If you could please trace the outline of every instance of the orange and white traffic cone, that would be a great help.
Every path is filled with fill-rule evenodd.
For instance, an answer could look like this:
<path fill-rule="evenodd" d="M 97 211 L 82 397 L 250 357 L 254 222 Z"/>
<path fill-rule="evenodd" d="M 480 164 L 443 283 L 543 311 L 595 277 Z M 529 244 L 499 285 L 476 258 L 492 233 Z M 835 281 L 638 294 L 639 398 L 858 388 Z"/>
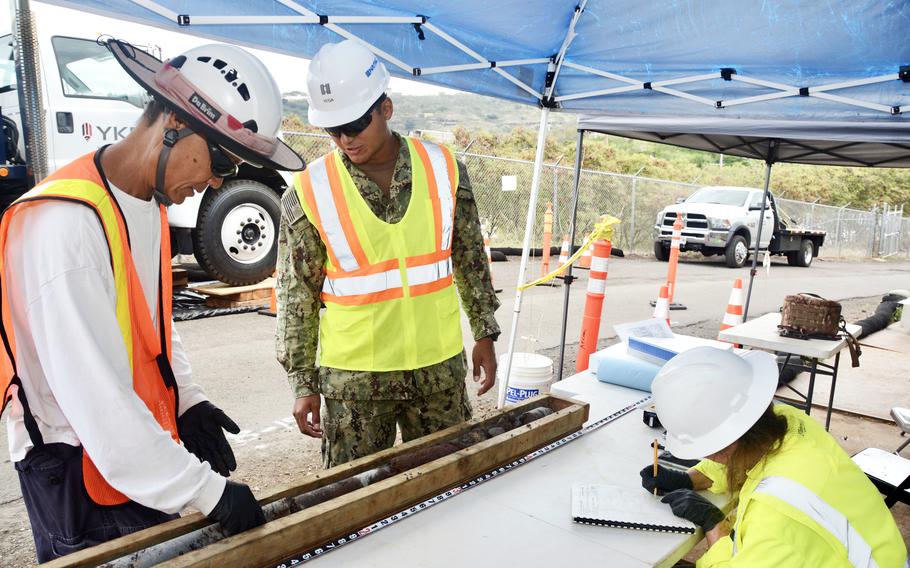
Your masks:
<path fill-rule="evenodd" d="M 576 371 L 581 372 L 588 369 L 590 355 L 596 351 L 605 292 L 605 287 L 608 274 L 608 264 L 612 246 L 609 240 L 595 240 L 593 244 L 594 252 L 591 264 L 586 295 L 586 300 L 576 365 Z"/>
<path fill-rule="evenodd" d="M 544 215 L 544 228 L 542 254 L 542 264 L 541 275 L 543 276 L 549 273 L 550 259 L 550 250 L 552 242 L 552 232 L 553 220 L 552 203 L 548 202 L 546 211 Z"/>
<path fill-rule="evenodd" d="M 488 264 L 490 273 L 491 284 L 493 284 L 493 268 L 492 270 L 493 263 L 489 238 L 484 238 L 484 247 L 486 255 L 488 260 Z M 502 289 L 496 289 L 494 285 L 494 292 L 497 293 L 502 292 Z"/>
<path fill-rule="evenodd" d="M 271 292 L 269 308 L 265 308 L 258 310 L 259 314 L 268 316 L 273 317 L 277 317 L 277 292 L 276 292 L 278 283 L 277 280 L 277 271 L 274 271 L 272 277 L 274 281 Z"/>
<path fill-rule="evenodd" d="M 493 280 L 492 261 L 492 257 L 490 243 L 490 238 L 484 238 L 484 247 L 485 253 L 487 257 L 489 269 L 490 270 L 491 284 Z"/>
<path fill-rule="evenodd" d="M 678 213 L 674 223 L 669 257 L 667 283 L 668 291 L 668 307 L 672 307 L 676 288 L 678 259 L 679 259 L 681 239 L 681 233 L 683 226 L 682 213 Z M 683 309 L 680 305 L 680 309 Z"/>
<path fill-rule="evenodd" d="M 656 319 L 666 319 L 668 326 L 670 322 L 668 288 L 666 285 L 661 285 L 659 296 L 655 304 L 655 309 L 652 317 Z"/>
<path fill-rule="evenodd" d="M 593 241 L 585 250 L 582 255 L 578 260 L 577 266 L 580 268 L 590 269 L 592 261 L 592 253 L 594 246 Z"/>
<path fill-rule="evenodd" d="M 557 268 L 561 268 L 568 263 L 569 255 L 569 244 L 568 235 L 565 235 L 561 246 L 560 254 Z"/>
<path fill-rule="evenodd" d="M 724 317 L 720 328 L 720 332 L 743 323 L 743 302 L 742 279 L 738 277 L 734 283 Z"/>

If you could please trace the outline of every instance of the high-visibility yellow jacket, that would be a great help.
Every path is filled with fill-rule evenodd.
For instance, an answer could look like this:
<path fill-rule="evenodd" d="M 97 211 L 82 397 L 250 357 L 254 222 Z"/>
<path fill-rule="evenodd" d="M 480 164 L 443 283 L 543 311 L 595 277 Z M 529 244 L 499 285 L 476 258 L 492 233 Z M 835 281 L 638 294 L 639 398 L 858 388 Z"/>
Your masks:
<path fill-rule="evenodd" d="M 775 405 L 774 412 L 787 418 L 788 430 L 780 448 L 751 469 L 740 492 L 732 538 L 721 538 L 697 562 L 698 567 L 749 567 L 800 568 L 813 567 L 838 568 L 859 567 L 898 568 L 907 566 L 907 549 L 893 518 L 882 497 L 865 475 L 830 435 L 816 422 L 798 409 L 784 405 Z M 694 468 L 714 481 L 711 490 L 719 493 L 727 491 L 724 466 L 705 459 Z"/>
<path fill-rule="evenodd" d="M 295 175 L 295 188 L 305 213 L 318 232 L 327 252 L 322 297 L 326 309 L 320 321 L 320 365 L 331 368 L 364 371 L 411 370 L 428 366 L 455 356 L 463 349 L 458 300 L 453 282 L 452 242 L 458 170 L 451 152 L 442 146 L 406 137 L 411 160 L 412 190 L 407 212 L 398 223 L 389 224 L 376 217 L 360 194 L 337 150 L 309 164 L 306 170 Z"/>
<path fill-rule="evenodd" d="M 116 316 L 133 373 L 133 389 L 160 425 L 175 441 L 179 441 L 176 421 L 178 400 L 177 383 L 170 366 L 172 305 L 169 232 L 165 207 L 161 205 L 161 239 L 157 329 L 152 319 L 132 257 L 126 223 L 97 162 L 99 154 L 92 152 L 63 167 L 16 201 L 5 211 L 0 224 L 0 275 L 2 275 L 10 220 L 21 211 L 51 201 L 62 201 L 80 204 L 91 208 L 97 215 L 107 238 L 116 292 Z M 0 305 L 3 314 L 0 329 L 3 347 L 0 351 L 0 414 L 13 397 L 17 396 L 23 408 L 26 428 L 35 447 L 43 445 L 42 436 L 30 411 L 16 368 L 16 346 L 6 286 L 0 292 Z M 101 474 L 88 453 L 83 450 L 83 485 L 93 501 L 101 505 L 118 505 L 130 500 L 110 485 Z M 98 396 L 98 393 L 86 392 L 85 397 Z"/>

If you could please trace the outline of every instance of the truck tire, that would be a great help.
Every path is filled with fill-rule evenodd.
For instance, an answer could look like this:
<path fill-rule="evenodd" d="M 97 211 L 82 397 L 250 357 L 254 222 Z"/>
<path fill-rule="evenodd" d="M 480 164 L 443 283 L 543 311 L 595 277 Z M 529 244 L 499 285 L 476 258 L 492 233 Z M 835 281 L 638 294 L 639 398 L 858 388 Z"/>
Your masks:
<path fill-rule="evenodd" d="M 741 235 L 735 235 L 726 245 L 724 254 L 725 258 L 726 266 L 730 268 L 739 268 L 743 267 L 749 255 L 749 249 L 745 238 Z"/>
<path fill-rule="evenodd" d="M 664 262 L 668 261 L 669 257 L 669 247 L 663 245 L 661 241 L 654 241 L 654 254 L 655 258 L 659 261 Z"/>
<path fill-rule="evenodd" d="M 213 278 L 232 285 L 246 285 L 259 282 L 270 276 L 275 269 L 277 254 L 277 233 L 280 217 L 280 203 L 278 195 L 264 183 L 248 180 L 232 180 L 225 183 L 220 189 L 207 192 L 200 207 L 196 225 L 192 232 L 195 257 L 200 266 Z"/>
<path fill-rule="evenodd" d="M 815 247 L 813 241 L 809 239 L 802 239 L 799 250 L 787 253 L 788 264 L 792 266 L 806 267 L 810 266 L 815 255 Z"/>

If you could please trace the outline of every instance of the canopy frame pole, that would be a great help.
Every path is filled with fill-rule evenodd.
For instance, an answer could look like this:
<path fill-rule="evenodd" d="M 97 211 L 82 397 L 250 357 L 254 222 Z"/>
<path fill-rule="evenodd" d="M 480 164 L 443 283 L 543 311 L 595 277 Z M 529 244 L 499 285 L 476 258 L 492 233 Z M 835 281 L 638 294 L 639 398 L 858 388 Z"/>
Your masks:
<path fill-rule="evenodd" d="M 553 72 L 552 78 L 546 91 L 546 98 L 553 103 L 553 96 L 558 77 L 565 61 L 566 54 L 571 44 L 577 36 L 575 29 L 578 22 L 586 7 L 587 0 L 582 0 L 576 7 L 571 20 L 567 28 L 567 31 L 562 44 L 554 59 L 556 66 Z"/>
<path fill-rule="evenodd" d="M 583 147 L 585 130 L 579 129 L 576 146 L 576 156 L 574 176 L 572 212 L 570 224 L 569 251 L 570 257 L 573 253 L 576 233 L 577 210 L 579 195 L 581 168 L 583 160 Z M 562 380 L 563 375 L 568 315 L 571 285 L 574 280 L 572 273 L 572 264 L 570 263 L 564 273 L 564 295 L 561 328 L 559 357 L 555 381 Z"/>
<path fill-rule="evenodd" d="M 748 316 L 754 280 L 757 273 L 758 253 L 760 248 L 763 223 L 768 200 L 771 174 L 773 164 L 776 159 L 780 140 L 772 139 L 769 146 L 768 155 L 766 159 L 766 166 L 764 188 L 762 199 L 762 207 L 759 218 L 756 238 L 752 258 L 752 264 L 750 272 L 749 284 L 743 312 L 743 322 L 748 321 Z M 769 254 L 770 250 L 770 240 L 765 254 Z"/>
<path fill-rule="evenodd" d="M 536 206 L 543 161 L 550 108 L 542 107 L 541 111 L 535 158 L 525 231 L 522 248 L 522 254 L 518 274 L 512 321 L 504 367 L 500 375 L 497 404 L 497 408 L 502 408 L 505 401 L 508 382 L 512 364 L 512 356 L 516 342 L 523 295 L 521 287 L 525 282 L 525 278 L 530 252 L 530 247 L 536 213 Z"/>
<path fill-rule="evenodd" d="M 18 98 L 21 111 L 22 137 L 25 149 L 25 158 L 30 170 L 28 183 L 29 188 L 39 183 L 49 174 L 48 165 L 46 114 L 43 102 L 38 41 L 35 18 L 30 8 L 30 0 L 12 0 L 9 4 L 14 44 L 16 82 L 19 86 Z"/>

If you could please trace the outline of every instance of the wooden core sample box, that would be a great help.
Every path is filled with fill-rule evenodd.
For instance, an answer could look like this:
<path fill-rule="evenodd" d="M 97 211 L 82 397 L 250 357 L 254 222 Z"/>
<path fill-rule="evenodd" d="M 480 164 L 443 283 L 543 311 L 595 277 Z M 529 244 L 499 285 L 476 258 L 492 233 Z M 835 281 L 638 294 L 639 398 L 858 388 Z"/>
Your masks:
<path fill-rule="evenodd" d="M 312 475 L 273 491 L 258 500 L 265 506 L 305 494 L 443 444 L 454 441 L 477 429 L 494 427 L 506 414 L 517 416 L 539 407 L 546 407 L 553 413 L 462 449 L 329 500 L 277 518 L 260 527 L 218 541 L 165 561 L 162 566 L 198 567 L 209 566 L 258 567 L 276 564 L 296 553 L 350 533 L 515 460 L 581 429 L 588 416 L 588 404 L 550 394 L 545 394 L 501 410 L 483 420 L 476 419 Z M 207 518 L 196 513 L 71 554 L 46 565 L 51 568 L 58 566 L 93 566 L 125 557 L 147 548 L 166 543 L 212 524 Z"/>

